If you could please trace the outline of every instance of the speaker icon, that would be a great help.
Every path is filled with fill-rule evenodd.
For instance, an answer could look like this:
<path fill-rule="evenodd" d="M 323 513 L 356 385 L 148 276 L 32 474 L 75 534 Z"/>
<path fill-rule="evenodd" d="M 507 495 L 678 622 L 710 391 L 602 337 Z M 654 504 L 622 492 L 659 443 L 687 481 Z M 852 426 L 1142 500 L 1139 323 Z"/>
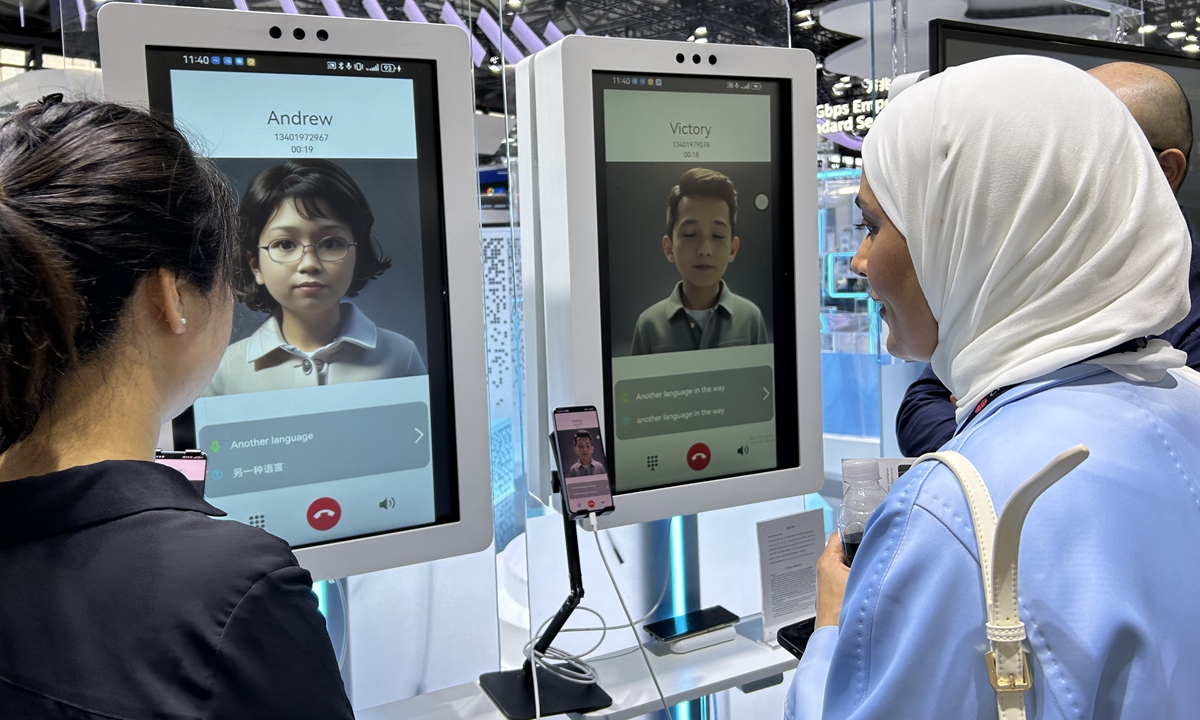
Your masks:
<path fill-rule="evenodd" d="M 750 451 L 749 445 L 743 445 L 737 449 L 737 453 L 741 455 L 748 455 Z"/>
<path fill-rule="evenodd" d="M 379 502 L 379 506 L 381 509 L 385 509 L 389 510 L 394 508 L 396 503 L 394 497 L 389 497 L 384 499 Z"/>

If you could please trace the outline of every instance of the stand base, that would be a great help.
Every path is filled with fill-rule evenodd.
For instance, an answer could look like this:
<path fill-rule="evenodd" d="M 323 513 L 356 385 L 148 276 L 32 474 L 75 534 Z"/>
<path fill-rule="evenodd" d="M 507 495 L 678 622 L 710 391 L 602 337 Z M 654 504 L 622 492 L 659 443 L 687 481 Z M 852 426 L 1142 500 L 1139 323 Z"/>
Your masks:
<path fill-rule="evenodd" d="M 538 667 L 538 685 L 542 717 L 568 713 L 585 713 L 609 707 L 612 703 L 611 697 L 596 684 L 585 685 L 565 680 L 543 669 Z M 479 676 L 480 685 L 504 715 L 512 720 L 533 720 L 535 716 L 532 676 L 523 668 L 518 670 L 487 673 Z"/>

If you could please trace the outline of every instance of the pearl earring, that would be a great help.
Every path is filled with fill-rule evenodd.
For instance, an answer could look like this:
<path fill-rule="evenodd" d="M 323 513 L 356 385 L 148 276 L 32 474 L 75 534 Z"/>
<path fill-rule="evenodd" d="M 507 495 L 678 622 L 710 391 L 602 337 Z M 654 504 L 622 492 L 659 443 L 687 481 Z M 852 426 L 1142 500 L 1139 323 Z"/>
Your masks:
<path fill-rule="evenodd" d="M 181 324 L 186 324 L 186 318 L 181 318 Z"/>

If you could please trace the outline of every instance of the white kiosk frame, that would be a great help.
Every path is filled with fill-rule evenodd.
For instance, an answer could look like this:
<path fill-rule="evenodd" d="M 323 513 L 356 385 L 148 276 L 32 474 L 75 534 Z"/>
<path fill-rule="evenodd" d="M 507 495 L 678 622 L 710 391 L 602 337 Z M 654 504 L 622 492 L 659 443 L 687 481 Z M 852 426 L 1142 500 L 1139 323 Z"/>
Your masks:
<path fill-rule="evenodd" d="M 458 27 L 442 25 L 118 3 L 101 8 L 98 19 L 104 88 L 107 99 L 145 107 L 149 104 L 146 47 L 209 47 L 213 49 L 334 55 L 377 56 L 387 61 L 399 57 L 435 62 L 438 109 L 447 275 L 457 458 L 457 492 L 459 516 L 458 521 L 305 547 L 294 551 L 299 561 L 317 579 L 331 579 L 485 550 L 493 540 L 490 458 L 486 450 L 480 451 L 478 439 L 489 435 L 482 283 L 472 81 L 468 35 Z M 283 31 L 278 40 L 269 34 L 273 26 Z M 318 30 L 328 31 L 328 40 L 318 40 Z M 304 30 L 302 41 L 293 36 L 295 29 Z"/>
<path fill-rule="evenodd" d="M 799 467 L 617 494 L 615 513 L 600 517 L 600 527 L 611 527 L 800 495 L 820 490 L 824 482 L 821 418 L 819 284 L 808 250 L 817 248 L 817 193 L 815 172 L 806 172 L 816 154 L 816 126 L 810 119 L 816 96 L 816 58 L 807 50 L 571 36 L 517 65 L 518 117 L 522 147 L 522 171 L 519 175 L 526 344 L 527 469 L 530 492 L 548 502 L 551 464 L 547 441 L 554 406 L 596 405 L 603 421 L 609 388 L 603 386 L 598 223 L 595 141 L 593 72 L 773 79 L 790 84 L 796 334 Z"/>

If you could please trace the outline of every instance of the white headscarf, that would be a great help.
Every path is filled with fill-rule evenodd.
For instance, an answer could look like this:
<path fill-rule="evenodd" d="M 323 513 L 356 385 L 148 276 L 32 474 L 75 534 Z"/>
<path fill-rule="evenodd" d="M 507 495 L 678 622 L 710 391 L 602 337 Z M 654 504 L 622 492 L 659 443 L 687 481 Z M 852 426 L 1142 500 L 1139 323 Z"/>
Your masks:
<path fill-rule="evenodd" d="M 906 239 L 919 283 L 940 328 L 932 368 L 958 398 L 959 419 L 991 390 L 1029 380 L 1086 359 L 1129 340 L 1163 332 L 1181 320 L 1189 310 L 1187 278 L 1191 246 L 1188 229 L 1152 149 L 1128 111 L 1104 85 L 1077 68 L 1053 59 L 1008 55 L 950 69 L 908 89 L 881 114 L 863 144 L 864 173 L 883 210 Z M 1108 356 L 1100 363 L 1132 379 L 1159 381 L 1168 368 L 1183 366 L 1186 356 L 1159 340 L 1140 352 Z"/>

